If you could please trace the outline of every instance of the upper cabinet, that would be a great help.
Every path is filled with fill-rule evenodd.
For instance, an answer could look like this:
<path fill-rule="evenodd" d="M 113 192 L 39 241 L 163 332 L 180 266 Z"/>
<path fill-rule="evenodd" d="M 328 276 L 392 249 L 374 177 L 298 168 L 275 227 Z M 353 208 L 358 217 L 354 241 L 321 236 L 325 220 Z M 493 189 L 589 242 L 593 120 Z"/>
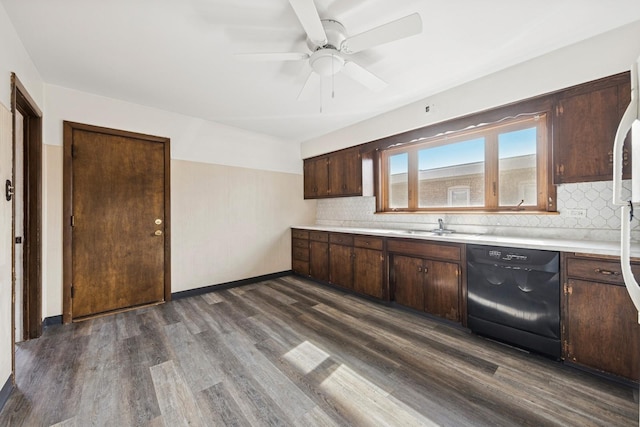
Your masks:
<path fill-rule="evenodd" d="M 332 197 L 355 196 L 362 196 L 362 160 L 359 149 L 348 149 L 309 159 L 304 159 L 304 199 Z"/>
<path fill-rule="evenodd" d="M 553 113 L 554 117 L 553 134 L 554 184 L 611 180 L 613 172 L 613 142 L 619 122 L 630 100 L 630 76 L 628 72 L 574 87 L 558 93 Z M 622 173 L 628 178 L 630 168 L 629 137 L 625 144 L 625 163 Z"/>

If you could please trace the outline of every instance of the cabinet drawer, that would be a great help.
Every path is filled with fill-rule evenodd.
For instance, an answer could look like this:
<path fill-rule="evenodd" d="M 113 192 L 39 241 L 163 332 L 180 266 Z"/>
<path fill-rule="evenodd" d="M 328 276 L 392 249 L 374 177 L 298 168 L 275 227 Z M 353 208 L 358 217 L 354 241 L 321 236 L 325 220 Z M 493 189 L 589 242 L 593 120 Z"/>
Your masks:
<path fill-rule="evenodd" d="M 567 276 L 574 278 L 579 278 L 592 281 L 619 284 L 624 284 L 624 280 L 622 275 L 620 263 L 613 260 L 604 260 L 595 258 L 591 259 L 573 258 L 567 258 Z M 633 269 L 636 274 L 640 271 L 639 267 L 634 265 Z"/>
<path fill-rule="evenodd" d="M 310 231 L 309 234 L 309 239 L 314 241 L 323 242 L 328 242 L 329 236 L 327 232 Z"/>
<path fill-rule="evenodd" d="M 296 239 L 292 239 L 292 248 L 299 248 L 308 249 L 309 245 L 309 242 L 306 240 Z"/>
<path fill-rule="evenodd" d="M 457 261 L 461 261 L 461 245 L 443 244 L 438 244 L 423 242 L 417 240 L 395 239 L 389 239 L 387 245 L 388 252 L 391 252 L 417 256 L 425 258 L 431 258 Z"/>
<path fill-rule="evenodd" d="M 308 276 L 309 274 L 309 262 L 305 261 L 297 260 L 293 259 L 295 260 L 292 260 L 292 270 L 297 273 L 303 275 Z"/>
<path fill-rule="evenodd" d="M 341 245 L 352 246 L 354 241 L 353 236 L 344 234 L 331 233 L 330 236 L 330 243 L 339 244 Z"/>
<path fill-rule="evenodd" d="M 383 250 L 383 239 L 381 238 L 362 236 L 355 236 L 353 241 L 354 247 L 370 248 L 368 249 Z"/>
<path fill-rule="evenodd" d="M 297 239 L 309 239 L 309 231 L 306 230 L 292 229 L 292 238 Z"/>
<path fill-rule="evenodd" d="M 307 248 L 295 247 L 293 249 L 293 259 L 298 260 L 305 261 L 309 261 L 309 249 Z"/>

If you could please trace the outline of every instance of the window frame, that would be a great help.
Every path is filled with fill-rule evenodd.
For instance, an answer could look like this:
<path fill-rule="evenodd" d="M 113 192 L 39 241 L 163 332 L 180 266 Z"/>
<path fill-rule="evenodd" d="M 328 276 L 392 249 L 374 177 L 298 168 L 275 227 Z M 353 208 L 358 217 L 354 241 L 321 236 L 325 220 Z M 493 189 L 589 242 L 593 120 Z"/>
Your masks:
<path fill-rule="evenodd" d="M 551 170 L 551 114 L 545 111 L 509 117 L 492 123 L 484 123 L 458 131 L 442 132 L 434 136 L 420 138 L 404 143 L 400 142 L 379 151 L 378 212 L 384 213 L 397 212 L 502 212 L 554 212 L 555 188 L 552 183 Z M 419 186 L 418 153 L 421 149 L 430 148 L 461 142 L 480 137 L 485 137 L 484 206 L 465 206 L 419 207 Z M 537 129 L 536 159 L 537 205 L 519 206 L 499 206 L 499 148 L 498 136 L 504 133 L 531 128 L 534 124 Z M 389 208 L 389 156 L 408 152 L 408 208 Z"/>

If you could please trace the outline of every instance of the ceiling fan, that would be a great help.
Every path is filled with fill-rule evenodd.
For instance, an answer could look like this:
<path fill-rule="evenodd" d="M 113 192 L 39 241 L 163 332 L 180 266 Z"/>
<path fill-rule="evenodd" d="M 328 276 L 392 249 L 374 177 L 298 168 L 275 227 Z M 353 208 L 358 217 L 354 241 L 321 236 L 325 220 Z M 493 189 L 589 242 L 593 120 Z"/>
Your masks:
<path fill-rule="evenodd" d="M 308 60 L 311 70 L 301 91 L 298 98 L 311 86 L 322 77 L 327 77 L 342 73 L 373 91 L 379 91 L 386 87 L 387 83 L 349 58 L 349 55 L 377 46 L 418 34 L 422 31 L 422 20 L 417 12 L 349 37 L 344 27 L 340 22 L 330 19 L 320 19 L 313 0 L 288 0 L 292 7 L 307 35 L 307 45 L 311 52 L 254 53 L 236 54 L 236 58 L 252 61 L 295 61 Z"/>

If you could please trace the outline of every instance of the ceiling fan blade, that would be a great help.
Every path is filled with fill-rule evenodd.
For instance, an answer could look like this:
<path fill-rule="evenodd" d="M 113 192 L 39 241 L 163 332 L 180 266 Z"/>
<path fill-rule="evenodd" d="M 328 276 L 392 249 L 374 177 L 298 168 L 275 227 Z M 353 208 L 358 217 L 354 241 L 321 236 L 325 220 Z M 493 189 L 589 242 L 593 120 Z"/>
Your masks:
<path fill-rule="evenodd" d="M 327 37 L 313 0 L 289 0 L 290 3 L 301 24 L 311 41 L 318 46 L 324 46 L 327 42 Z"/>
<path fill-rule="evenodd" d="M 295 61 L 308 59 L 309 55 L 307 53 L 297 52 L 283 52 L 281 53 L 247 53 L 235 54 L 234 57 L 240 60 L 245 61 L 258 62 L 281 61 Z"/>
<path fill-rule="evenodd" d="M 340 51 L 347 54 L 355 53 L 369 48 L 414 35 L 419 34 L 422 30 L 422 21 L 418 12 L 407 16 L 347 38 L 343 41 L 340 47 Z"/>
<path fill-rule="evenodd" d="M 350 78 L 371 90 L 377 93 L 387 87 L 387 83 L 366 69 L 354 62 L 346 61 L 342 72 Z"/>
<path fill-rule="evenodd" d="M 312 93 L 315 89 L 319 87 L 320 82 L 321 78 L 316 72 L 311 71 L 308 76 L 306 80 L 297 97 L 297 100 L 302 100 L 309 99 Z"/>

